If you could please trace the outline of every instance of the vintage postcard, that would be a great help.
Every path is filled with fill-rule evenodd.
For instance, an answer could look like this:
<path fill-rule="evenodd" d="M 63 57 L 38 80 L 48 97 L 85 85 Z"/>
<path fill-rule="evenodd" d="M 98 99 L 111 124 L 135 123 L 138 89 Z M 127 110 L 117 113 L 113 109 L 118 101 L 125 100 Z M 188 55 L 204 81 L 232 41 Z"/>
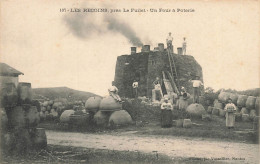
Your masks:
<path fill-rule="evenodd" d="M 260 9 L 258 0 L 234 1 L 197 0 L 171 1 L 164 0 L 150 1 L 113 0 L 109 1 L 95 0 L 81 0 L 77 1 L 65 0 L 1 0 L 0 5 L 0 112 L 1 163 L 162 163 L 259 163 L 259 115 L 260 93 L 259 78 L 260 28 Z"/>

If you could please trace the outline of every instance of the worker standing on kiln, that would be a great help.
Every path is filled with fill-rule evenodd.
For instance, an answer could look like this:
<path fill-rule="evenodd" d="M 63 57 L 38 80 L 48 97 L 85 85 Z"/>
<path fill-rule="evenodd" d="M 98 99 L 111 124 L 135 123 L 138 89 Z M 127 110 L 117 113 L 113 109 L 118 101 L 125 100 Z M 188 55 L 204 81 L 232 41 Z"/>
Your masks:
<path fill-rule="evenodd" d="M 171 50 L 172 53 L 173 51 L 172 45 L 173 37 L 171 36 L 171 32 L 169 32 L 169 35 L 166 39 L 167 44 L 167 48 Z"/>
<path fill-rule="evenodd" d="M 133 89 L 133 92 L 134 98 L 138 98 L 138 83 L 135 79 L 132 85 Z"/>
<path fill-rule="evenodd" d="M 200 89 L 201 86 L 203 86 L 203 84 L 200 80 L 200 77 L 197 75 L 196 74 L 195 80 L 190 80 L 188 81 L 192 82 L 193 86 L 193 102 L 195 103 L 199 103 Z"/>

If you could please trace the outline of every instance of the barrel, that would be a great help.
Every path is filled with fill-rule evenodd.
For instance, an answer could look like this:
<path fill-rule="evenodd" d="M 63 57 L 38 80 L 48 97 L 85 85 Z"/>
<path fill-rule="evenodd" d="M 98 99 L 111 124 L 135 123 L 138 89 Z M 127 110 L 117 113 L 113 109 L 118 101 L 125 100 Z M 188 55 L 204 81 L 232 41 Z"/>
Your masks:
<path fill-rule="evenodd" d="M 239 95 L 238 98 L 237 102 L 237 106 L 242 107 L 246 107 L 246 103 L 248 96 L 246 95 Z"/>
<path fill-rule="evenodd" d="M 32 139 L 33 147 L 36 149 L 45 149 L 47 146 L 47 139 L 46 135 L 45 130 L 44 128 L 36 128 L 32 133 L 31 137 Z"/>
<path fill-rule="evenodd" d="M 23 83 L 25 82 L 21 83 L 21 81 L 18 85 L 18 90 L 19 100 L 20 104 L 30 104 L 32 100 L 32 96 L 31 83 Z"/>
<path fill-rule="evenodd" d="M 9 112 L 9 123 L 11 127 L 16 127 L 18 128 L 25 127 L 26 123 L 25 125 L 26 122 L 25 117 L 25 112 L 22 106 L 17 106 L 15 107 L 11 110 Z"/>
<path fill-rule="evenodd" d="M 249 109 L 254 109 L 255 107 L 256 97 L 252 96 L 248 96 L 246 103 L 246 108 Z"/>
<path fill-rule="evenodd" d="M 18 101 L 18 94 L 14 83 L 5 83 L 1 88 L 0 94 L 1 100 L 0 98 L 1 107 L 12 107 L 17 105 Z"/>
<path fill-rule="evenodd" d="M 37 110 L 36 106 L 31 106 L 23 105 L 23 107 L 25 111 L 25 115 L 26 125 L 29 127 L 35 127 L 39 124 L 40 120 L 40 114 Z"/>
<path fill-rule="evenodd" d="M 99 110 L 102 111 L 114 111 L 121 110 L 122 108 L 122 104 L 121 104 L 115 100 L 112 96 L 108 96 L 104 98 L 103 98 L 100 103 Z"/>
<path fill-rule="evenodd" d="M 222 91 L 218 96 L 218 100 L 223 103 L 227 103 L 229 98 L 230 98 L 230 94 L 231 93 Z"/>
<path fill-rule="evenodd" d="M 101 97 L 92 97 L 88 98 L 88 99 L 85 103 L 85 108 L 89 111 L 93 112 L 97 112 L 99 109 L 100 104 L 102 99 Z"/>

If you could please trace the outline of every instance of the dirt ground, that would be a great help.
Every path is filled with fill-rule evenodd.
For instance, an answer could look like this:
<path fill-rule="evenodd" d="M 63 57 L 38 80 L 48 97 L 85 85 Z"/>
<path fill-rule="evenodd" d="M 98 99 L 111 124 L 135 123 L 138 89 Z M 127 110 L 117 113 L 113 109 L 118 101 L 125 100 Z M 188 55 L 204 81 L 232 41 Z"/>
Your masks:
<path fill-rule="evenodd" d="M 122 132 L 117 133 L 113 134 L 91 134 L 87 133 L 65 132 L 50 131 L 46 131 L 48 140 L 48 144 L 55 145 L 78 147 L 90 148 L 97 149 L 103 149 L 123 151 L 135 151 L 152 154 L 156 153 L 169 156 L 169 157 L 176 158 L 180 157 L 185 158 L 198 158 L 202 159 L 222 162 L 235 163 L 258 163 L 259 147 L 257 144 L 251 144 L 232 142 L 222 141 L 218 141 L 210 139 L 205 140 L 207 139 L 167 136 L 158 136 L 137 135 L 136 131 Z"/>

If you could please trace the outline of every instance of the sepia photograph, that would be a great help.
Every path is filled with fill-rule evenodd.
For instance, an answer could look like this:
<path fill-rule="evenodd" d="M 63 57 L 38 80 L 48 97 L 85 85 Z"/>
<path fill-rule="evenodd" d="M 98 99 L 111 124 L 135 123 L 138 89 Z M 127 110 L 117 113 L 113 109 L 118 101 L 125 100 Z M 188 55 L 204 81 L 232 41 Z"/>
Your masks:
<path fill-rule="evenodd" d="M 147 0 L 140 1 L 132 0 L 80 0 L 76 1 L 66 0 L 0 0 L 0 7 L 0 163 L 29 163 L 68 163 L 105 164 L 109 163 L 124 164 L 146 163 L 153 164 L 171 163 L 182 164 L 220 164 L 224 163 L 239 164 L 259 164 L 259 158 L 260 68 L 260 13 L 259 0 L 236 1 L 232 0 L 187 0 L 159 1 Z"/>

